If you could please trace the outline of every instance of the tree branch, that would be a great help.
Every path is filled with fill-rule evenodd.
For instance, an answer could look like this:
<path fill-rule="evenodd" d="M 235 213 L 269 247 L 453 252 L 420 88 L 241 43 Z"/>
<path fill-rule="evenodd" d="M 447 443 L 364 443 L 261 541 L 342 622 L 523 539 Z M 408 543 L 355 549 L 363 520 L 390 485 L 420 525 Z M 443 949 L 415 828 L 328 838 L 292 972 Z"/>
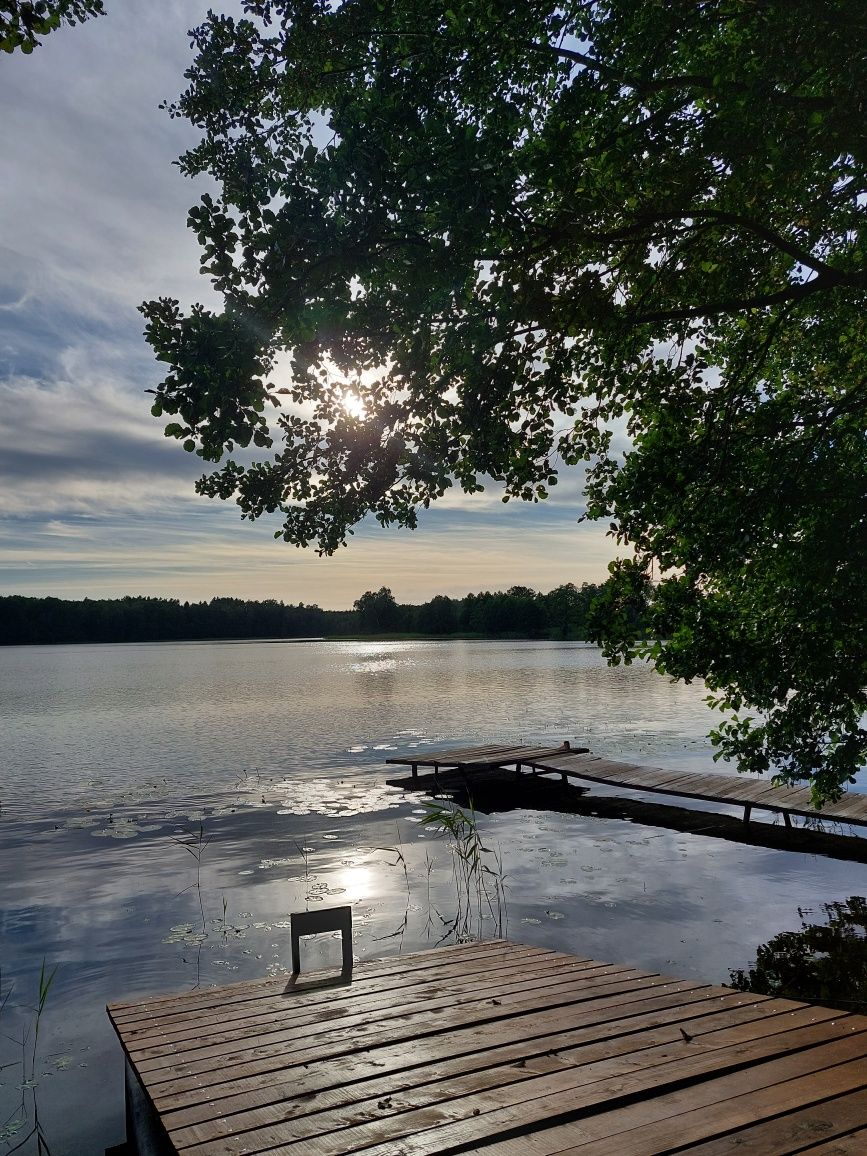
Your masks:
<path fill-rule="evenodd" d="M 772 293 L 760 294 L 750 298 L 733 298 L 680 309 L 658 310 L 646 313 L 635 313 L 630 317 L 635 324 L 641 324 L 662 321 L 696 320 L 756 308 L 762 308 L 782 303 L 802 300 L 817 292 L 836 287 L 840 284 L 835 281 L 826 285 L 824 277 L 817 277 L 807 282 L 795 283 L 786 288 Z"/>
<path fill-rule="evenodd" d="M 558 45 L 550 44 L 546 46 L 536 45 L 539 50 L 546 50 L 579 64 L 596 72 L 601 76 L 633 90 L 640 96 L 650 95 L 672 88 L 688 88 L 717 93 L 724 89 L 729 92 L 740 93 L 754 92 L 753 87 L 744 82 L 728 81 L 723 84 L 715 84 L 713 76 L 698 74 L 685 74 L 648 80 L 625 76 L 590 55 Z M 800 96 L 791 92 L 778 92 L 779 96 L 787 102 L 796 103 L 809 110 L 825 111 L 834 108 L 834 101 L 829 97 L 805 95 Z M 774 95 L 770 92 L 765 95 Z"/>
<path fill-rule="evenodd" d="M 569 229 L 568 233 L 577 238 L 601 244 L 611 244 L 645 237 L 650 241 L 654 240 L 654 226 L 665 223 L 687 222 L 693 220 L 714 221 L 750 232 L 766 241 L 772 246 L 818 274 L 827 282 L 863 287 L 867 286 L 867 276 L 862 272 L 847 272 L 826 264 L 806 249 L 759 222 L 729 211 L 710 208 L 688 208 L 674 212 L 653 212 L 635 219 L 629 224 L 609 232 L 600 232 Z M 549 245 L 551 238 L 550 233 L 543 243 Z"/>

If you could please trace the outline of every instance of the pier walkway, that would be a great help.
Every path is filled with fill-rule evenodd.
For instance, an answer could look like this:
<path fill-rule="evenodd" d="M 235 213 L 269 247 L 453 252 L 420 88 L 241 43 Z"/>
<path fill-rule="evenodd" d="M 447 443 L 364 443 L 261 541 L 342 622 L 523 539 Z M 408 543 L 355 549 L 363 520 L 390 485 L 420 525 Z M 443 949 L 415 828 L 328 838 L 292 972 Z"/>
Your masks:
<path fill-rule="evenodd" d="M 707 1156 L 736 1152 L 777 1156 L 798 1152 L 818 1156 L 867 1152 L 867 1017 L 769 997 L 503 941 L 459 945 L 357 965 L 350 981 L 329 987 L 313 973 L 287 985 L 286 976 L 109 1007 L 127 1058 L 130 1118 L 142 1152 L 213 1156 L 280 1152 L 281 1156 L 435 1156 L 476 1151 L 489 1156 L 649 1156 L 677 1151 Z"/>
<path fill-rule="evenodd" d="M 810 789 L 771 785 L 771 780 L 752 775 L 678 772 L 597 757 L 586 749 L 542 748 L 523 746 L 487 746 L 452 750 L 444 749 L 386 759 L 387 764 L 410 766 L 413 778 L 418 778 L 418 767 L 432 768 L 436 776 L 442 771 L 460 774 L 471 782 L 473 772 L 514 767 L 516 774 L 557 774 L 565 781 L 574 778 L 638 791 L 677 796 L 744 807 L 744 820 L 748 821 L 754 807 L 780 813 L 788 825 L 792 815 L 855 825 L 867 825 L 867 795 L 846 791 L 840 800 L 818 808 L 812 805 Z"/>

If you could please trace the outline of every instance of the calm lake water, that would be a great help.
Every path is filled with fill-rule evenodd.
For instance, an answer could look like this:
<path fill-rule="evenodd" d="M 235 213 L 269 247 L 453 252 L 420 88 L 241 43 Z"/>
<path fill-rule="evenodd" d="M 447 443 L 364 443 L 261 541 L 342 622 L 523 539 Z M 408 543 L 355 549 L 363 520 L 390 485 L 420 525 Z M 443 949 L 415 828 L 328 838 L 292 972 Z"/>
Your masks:
<path fill-rule="evenodd" d="M 657 764 L 716 770 L 705 735 L 713 721 L 700 686 L 674 686 L 641 665 L 609 669 L 594 648 L 558 643 L 259 643 L 0 648 L 0 998 L 12 991 L 0 1014 L 0 1154 L 16 1148 L 37 1122 L 52 1154 L 96 1153 L 123 1139 L 123 1063 L 103 1009 L 107 1001 L 280 972 L 289 966 L 288 913 L 315 904 L 353 903 L 356 953 L 361 959 L 431 946 L 447 933 L 458 908 L 448 844 L 422 825 L 420 800 L 385 785 L 384 758 L 433 745 L 500 740 L 583 743 L 597 752 Z M 620 820 L 543 811 L 514 810 L 478 817 L 485 839 L 502 858 L 510 937 L 659 971 L 723 982 L 754 960 L 756 948 L 781 930 L 798 928 L 824 905 L 867 893 L 867 866 L 810 855 L 776 851 Z M 43 960 L 48 974 L 55 968 L 33 1056 L 35 1012 Z M 311 943 L 304 964 L 329 963 L 338 946 L 328 940 Z M 467 931 L 491 935 L 497 928 L 474 913 Z M 18 1151 L 37 1152 L 35 1135 Z"/>

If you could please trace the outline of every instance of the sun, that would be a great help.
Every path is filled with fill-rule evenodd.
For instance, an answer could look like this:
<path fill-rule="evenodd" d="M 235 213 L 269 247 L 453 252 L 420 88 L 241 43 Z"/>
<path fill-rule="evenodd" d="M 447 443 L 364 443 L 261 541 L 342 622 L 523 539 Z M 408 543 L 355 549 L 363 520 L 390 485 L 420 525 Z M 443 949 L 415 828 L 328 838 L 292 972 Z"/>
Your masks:
<path fill-rule="evenodd" d="M 341 398 L 341 404 L 346 413 L 351 417 L 362 420 L 367 416 L 367 411 L 363 399 L 357 394 L 350 390 L 343 390 Z"/>

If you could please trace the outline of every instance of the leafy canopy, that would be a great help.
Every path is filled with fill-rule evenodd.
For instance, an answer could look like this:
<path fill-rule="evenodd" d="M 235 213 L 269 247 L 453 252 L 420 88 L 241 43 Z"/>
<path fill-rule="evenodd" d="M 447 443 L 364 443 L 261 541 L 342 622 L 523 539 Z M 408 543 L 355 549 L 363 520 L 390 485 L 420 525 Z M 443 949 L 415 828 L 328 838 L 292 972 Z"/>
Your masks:
<path fill-rule="evenodd" d="M 55 30 L 63 24 L 74 25 L 92 17 L 104 14 L 103 0 L 0 0 L 0 49 L 8 54 L 18 50 L 28 55 L 41 43 L 37 38 Z"/>
<path fill-rule="evenodd" d="M 563 465 L 586 463 L 588 516 L 608 520 L 625 553 L 595 617 L 613 662 L 643 653 L 675 678 L 704 678 L 726 718 L 716 736 L 720 752 L 745 768 L 812 780 L 817 798 L 837 791 L 865 756 L 865 437 L 865 139 L 867 15 L 860 0 L 565 0 L 468 0 L 450 7 L 435 0 L 277 0 L 247 3 L 245 20 L 214 14 L 192 35 L 197 53 L 186 91 L 171 111 L 199 128 L 202 141 L 179 162 L 186 174 L 210 173 L 222 189 L 190 210 L 206 273 L 225 300 L 222 313 L 165 299 L 144 304 L 148 340 L 168 368 L 152 412 L 173 417 L 165 432 L 217 467 L 198 482 L 200 493 L 236 501 L 246 518 L 279 512 L 284 540 L 333 552 L 366 514 L 406 527 L 453 484 L 473 493 L 494 478 L 507 498 L 544 499 Z M 650 592 L 652 644 L 635 638 L 636 609 Z M 624 457 L 610 437 L 625 424 L 632 447 Z"/>

